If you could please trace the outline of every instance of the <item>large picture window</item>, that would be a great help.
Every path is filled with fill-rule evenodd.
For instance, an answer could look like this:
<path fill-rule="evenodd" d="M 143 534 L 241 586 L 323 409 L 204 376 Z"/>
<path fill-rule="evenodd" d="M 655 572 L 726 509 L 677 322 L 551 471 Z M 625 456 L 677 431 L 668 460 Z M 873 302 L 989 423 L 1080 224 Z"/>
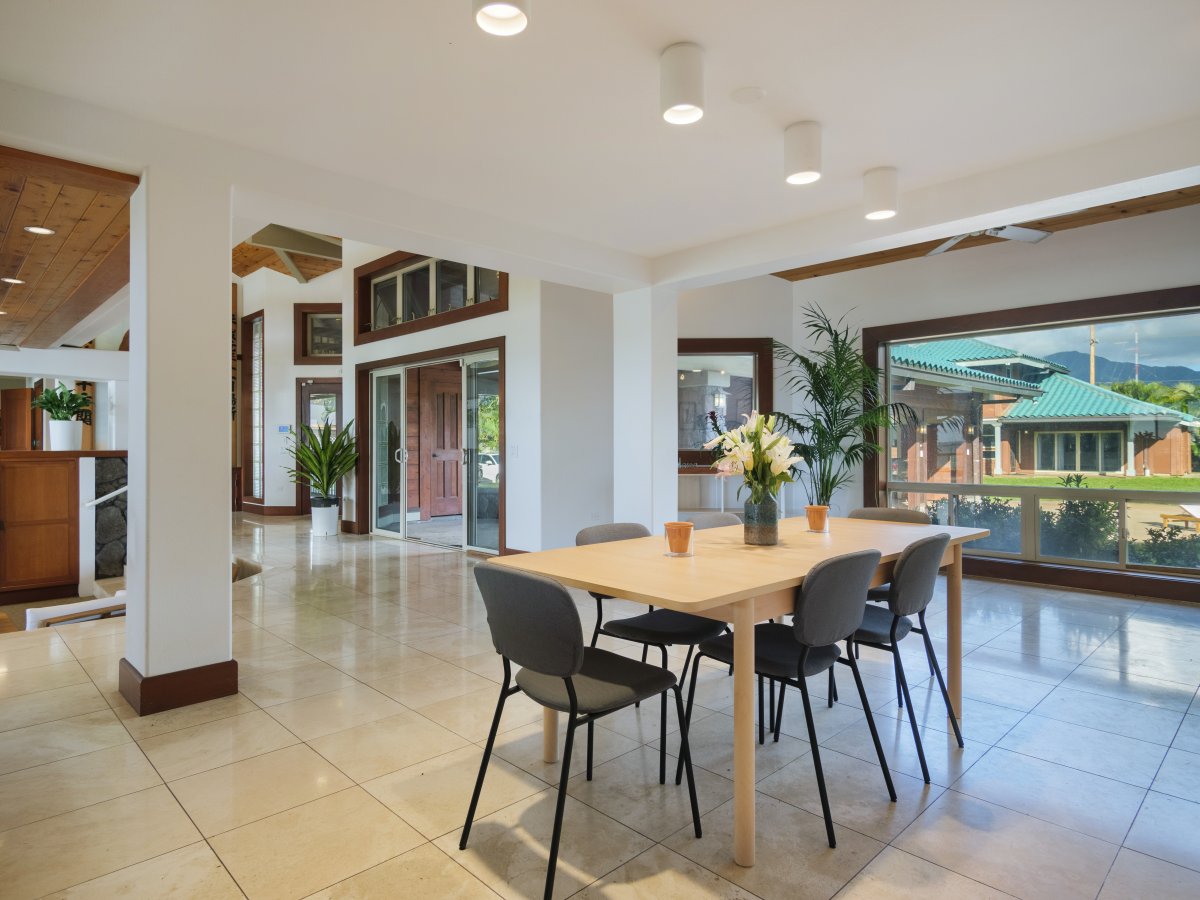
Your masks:
<path fill-rule="evenodd" d="M 508 301 L 508 273 L 456 261 L 436 259 L 400 251 L 356 269 L 356 323 L 355 340 L 357 344 L 425 329 L 506 310 Z"/>

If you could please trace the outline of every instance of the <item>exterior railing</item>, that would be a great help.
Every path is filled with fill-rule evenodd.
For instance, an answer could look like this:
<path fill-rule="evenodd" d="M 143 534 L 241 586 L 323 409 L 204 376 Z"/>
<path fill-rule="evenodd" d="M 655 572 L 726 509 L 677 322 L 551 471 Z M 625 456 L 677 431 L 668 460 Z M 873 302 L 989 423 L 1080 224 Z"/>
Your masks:
<path fill-rule="evenodd" d="M 1200 520 L 1190 519 L 1181 505 L 1200 505 L 1200 492 L 987 484 L 888 482 L 888 505 L 926 510 L 937 523 L 988 528 L 993 534 L 964 548 L 970 555 L 1081 565 L 1120 570 L 1165 572 L 1200 577 Z"/>

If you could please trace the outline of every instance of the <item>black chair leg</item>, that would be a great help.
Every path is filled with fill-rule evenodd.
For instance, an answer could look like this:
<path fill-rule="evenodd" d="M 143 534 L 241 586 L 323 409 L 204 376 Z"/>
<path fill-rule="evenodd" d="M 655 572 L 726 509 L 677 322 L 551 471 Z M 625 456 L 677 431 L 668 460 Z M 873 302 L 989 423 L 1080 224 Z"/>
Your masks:
<path fill-rule="evenodd" d="M 593 780 L 593 753 L 594 731 L 594 724 L 590 719 L 587 724 L 587 741 L 586 754 L 587 758 L 586 765 L 586 780 L 589 781 Z"/>
<path fill-rule="evenodd" d="M 666 784 L 666 750 L 667 718 L 667 697 L 665 691 L 661 696 L 660 720 L 659 783 Z"/>
<path fill-rule="evenodd" d="M 787 685 L 787 681 L 779 681 L 779 694 L 778 705 L 775 716 L 775 725 L 773 741 L 777 743 L 780 737 L 784 700 Z"/>
<path fill-rule="evenodd" d="M 466 818 L 459 844 L 460 850 L 465 850 L 482 789 L 487 769 L 493 749 L 504 706 L 509 692 L 509 664 L 506 658 L 504 664 L 505 678 L 500 693 L 496 709 L 488 738 L 486 742 L 476 783 L 468 809 Z"/>
<path fill-rule="evenodd" d="M 893 644 L 892 651 L 895 663 L 898 684 L 903 693 L 908 710 L 908 717 L 925 783 L 930 784 L 930 777 L 928 769 L 914 709 L 911 702 L 911 698 L 898 647 Z"/>
<path fill-rule="evenodd" d="M 802 697 L 814 766 L 826 827 L 829 847 L 836 848 L 836 840 L 823 772 L 811 704 L 806 681 L 803 677 L 798 679 Z"/>
<path fill-rule="evenodd" d="M 889 795 L 892 801 L 896 801 L 897 797 L 894 785 L 877 730 L 866 692 L 856 660 L 852 654 L 848 654 L 849 658 L 849 664 L 852 670 L 858 691 L 873 741 Z"/>
<path fill-rule="evenodd" d="M 943 676 L 941 672 L 931 640 L 926 629 L 923 629 L 922 638 L 923 636 L 927 656 L 931 669 L 937 680 L 940 688 L 958 745 L 961 749 L 965 746 L 963 737 L 949 697 Z"/>
<path fill-rule="evenodd" d="M 763 677 L 760 673 L 757 678 L 758 686 L 758 743 L 762 746 L 765 742 L 764 709 L 764 690 Z"/>
<path fill-rule="evenodd" d="M 768 699 L 768 728 L 770 732 L 774 733 L 776 729 L 775 712 L 775 687 L 776 683 L 774 679 L 768 679 L 769 692 Z"/>
<path fill-rule="evenodd" d="M 834 669 L 832 665 L 829 670 L 827 698 L 827 704 L 830 709 L 834 703 L 838 699 Z"/>
<path fill-rule="evenodd" d="M 692 670 L 689 687 L 687 704 L 683 716 L 683 726 L 680 731 L 686 735 L 690 727 L 690 717 L 692 712 L 700 662 L 703 657 L 702 653 L 696 653 L 692 663 Z M 676 785 L 681 784 L 683 775 L 684 762 L 682 750 L 678 761 L 675 781 Z"/>
<path fill-rule="evenodd" d="M 693 818 L 695 837 L 702 838 L 702 831 L 689 745 L 686 719 L 680 686 L 676 685 L 673 689 L 675 695 L 677 714 L 680 724 L 681 737 L 680 748 L 680 763 L 686 773 L 688 782 L 689 796 Z"/>
<path fill-rule="evenodd" d="M 558 792 L 556 811 L 553 829 L 544 896 L 544 900 L 552 900 L 553 888 L 556 872 L 563 816 L 565 807 L 566 791 L 570 767 L 576 721 L 573 714 L 568 724 L 563 753 L 563 761 Z"/>

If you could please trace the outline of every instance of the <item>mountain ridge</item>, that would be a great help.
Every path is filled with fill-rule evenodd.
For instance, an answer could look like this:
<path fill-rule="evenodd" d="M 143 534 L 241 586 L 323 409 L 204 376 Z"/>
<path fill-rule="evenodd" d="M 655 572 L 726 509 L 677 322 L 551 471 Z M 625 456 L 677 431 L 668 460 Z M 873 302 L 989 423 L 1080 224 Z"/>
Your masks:
<path fill-rule="evenodd" d="M 1158 382 L 1170 385 L 1185 382 L 1200 384 L 1200 371 L 1183 366 L 1156 366 L 1142 363 L 1138 368 L 1138 379 L 1142 382 Z M 1101 385 L 1119 381 L 1130 381 L 1134 379 L 1135 367 L 1133 362 L 1116 361 L 1096 355 L 1096 382 Z M 1071 376 L 1087 382 L 1090 377 L 1089 354 L 1077 351 L 1060 351 L 1042 357 L 1068 369 Z"/>

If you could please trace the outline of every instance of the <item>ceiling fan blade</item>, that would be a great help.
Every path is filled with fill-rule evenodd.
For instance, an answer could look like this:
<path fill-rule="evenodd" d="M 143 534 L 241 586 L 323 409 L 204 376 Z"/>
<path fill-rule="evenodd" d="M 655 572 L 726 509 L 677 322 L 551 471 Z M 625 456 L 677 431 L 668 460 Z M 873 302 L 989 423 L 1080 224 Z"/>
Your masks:
<path fill-rule="evenodd" d="M 937 255 L 950 250 L 960 242 L 971 235 L 970 233 L 964 233 L 951 238 L 929 251 L 926 255 L 928 256 Z"/>
<path fill-rule="evenodd" d="M 1030 243 L 1036 243 L 1050 236 L 1051 232 L 1015 225 L 1010 225 L 986 230 L 986 234 L 993 237 Z"/>

